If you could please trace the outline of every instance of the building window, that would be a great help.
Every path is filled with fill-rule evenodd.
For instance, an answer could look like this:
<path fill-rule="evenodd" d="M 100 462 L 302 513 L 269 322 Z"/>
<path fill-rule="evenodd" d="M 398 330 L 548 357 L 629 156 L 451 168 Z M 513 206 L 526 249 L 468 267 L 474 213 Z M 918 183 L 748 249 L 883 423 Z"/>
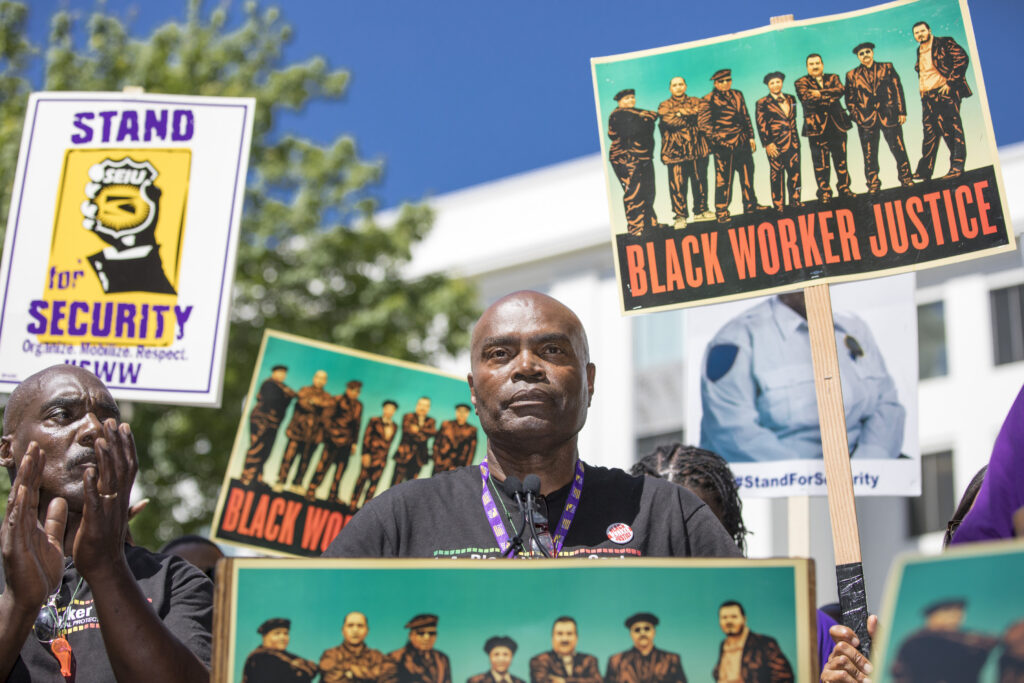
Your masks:
<path fill-rule="evenodd" d="M 948 375 L 947 363 L 945 325 L 944 318 L 944 305 L 942 301 L 919 305 L 917 309 L 919 353 L 919 377 L 924 379 Z"/>
<path fill-rule="evenodd" d="M 920 497 L 907 499 L 911 536 L 918 536 L 927 533 L 945 530 L 948 521 L 955 510 L 956 503 L 953 482 L 953 454 L 951 450 L 927 454 L 923 454 L 921 459 L 922 471 L 922 493 Z"/>
<path fill-rule="evenodd" d="M 639 369 L 657 368 L 682 362 L 683 354 L 683 311 L 676 310 L 633 317 L 633 355 L 635 367 Z"/>
<path fill-rule="evenodd" d="M 993 331 L 994 363 L 999 365 L 1024 360 L 1024 284 L 990 291 L 990 295 Z"/>
<path fill-rule="evenodd" d="M 679 430 L 662 433 L 639 438 L 636 441 L 636 454 L 635 461 L 639 460 L 643 457 L 650 454 L 657 448 L 661 446 L 667 446 L 676 443 L 683 443 L 683 430 Z"/>

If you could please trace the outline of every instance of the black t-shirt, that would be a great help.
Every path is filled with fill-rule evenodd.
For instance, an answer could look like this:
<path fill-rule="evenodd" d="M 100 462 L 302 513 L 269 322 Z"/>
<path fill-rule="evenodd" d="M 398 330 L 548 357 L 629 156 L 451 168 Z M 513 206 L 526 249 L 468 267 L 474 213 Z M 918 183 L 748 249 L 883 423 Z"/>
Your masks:
<path fill-rule="evenodd" d="M 585 465 L 583 495 L 559 557 L 740 557 L 737 546 L 707 506 L 691 491 L 661 479 L 631 476 L 620 470 Z M 324 557 L 385 557 L 488 558 L 501 556 L 481 501 L 482 481 L 479 466 L 470 466 L 401 484 L 373 499 L 344 527 L 325 552 Z M 520 526 L 520 515 L 515 504 L 500 486 L 489 486 L 508 534 Z M 569 486 L 548 496 L 547 505 L 551 529 L 555 529 L 568 496 Z"/>
<path fill-rule="evenodd" d="M 177 556 L 153 553 L 142 547 L 125 547 L 125 554 L 129 568 L 144 595 L 166 627 L 205 664 L 209 665 L 211 644 L 213 584 L 199 569 Z M 108 683 L 115 680 L 105 649 L 101 625 L 98 621 L 90 587 L 84 580 L 67 612 L 63 610 L 79 582 L 80 574 L 72 567 L 64 571 L 57 618 L 66 615 L 63 625 L 67 632 L 65 636 L 72 649 L 75 683 Z M 20 683 L 24 681 L 66 683 L 60 672 L 60 666 L 48 645 L 39 642 L 34 631 L 30 632 L 7 681 Z M 3 571 L 0 565 L 0 592 L 4 588 Z"/>

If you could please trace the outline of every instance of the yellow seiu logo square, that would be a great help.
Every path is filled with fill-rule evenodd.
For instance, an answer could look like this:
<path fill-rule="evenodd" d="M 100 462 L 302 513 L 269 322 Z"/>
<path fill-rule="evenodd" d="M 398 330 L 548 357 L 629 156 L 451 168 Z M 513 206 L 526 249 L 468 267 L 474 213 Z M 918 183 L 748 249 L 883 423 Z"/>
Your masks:
<path fill-rule="evenodd" d="M 57 200 L 54 228 L 42 299 L 31 302 L 28 332 L 37 335 L 40 343 L 102 343 L 124 345 L 168 346 L 175 340 L 178 289 L 191 159 L 190 149 L 71 149 L 66 152 Z"/>

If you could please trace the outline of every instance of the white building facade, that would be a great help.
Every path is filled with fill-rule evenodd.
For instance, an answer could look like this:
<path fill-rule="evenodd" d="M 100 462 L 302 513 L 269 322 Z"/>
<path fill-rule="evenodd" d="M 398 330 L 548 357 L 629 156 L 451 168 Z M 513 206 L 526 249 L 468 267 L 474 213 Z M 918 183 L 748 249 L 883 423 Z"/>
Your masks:
<path fill-rule="evenodd" d="M 470 278 L 477 286 L 482 308 L 511 291 L 534 288 L 562 301 L 576 312 L 587 330 L 597 371 L 594 401 L 579 443 L 582 457 L 591 464 L 626 468 L 662 441 L 696 442 L 697 428 L 685 424 L 684 376 L 692 360 L 683 356 L 685 311 L 621 317 L 611 245 L 602 157 L 594 155 L 437 197 L 430 202 L 437 212 L 434 230 L 414 252 L 411 276 L 441 271 Z M 920 353 L 919 412 L 924 494 L 919 498 L 860 498 L 857 503 L 869 605 L 877 610 L 892 556 L 904 550 L 939 551 L 944 526 L 971 477 L 986 463 L 1005 414 L 1024 381 L 1024 265 L 1019 251 L 918 272 L 917 293 Z M 752 558 L 788 555 L 786 500 L 745 499 L 744 520 L 753 533 L 747 542 Z M 836 601 L 831 534 L 825 498 L 811 499 L 810 548 L 817 565 L 818 604 Z M 1019 235 L 1024 227 L 1024 144 L 999 149 L 1011 221 Z M 463 374 L 469 367 L 468 356 L 446 360 L 444 369 Z"/>

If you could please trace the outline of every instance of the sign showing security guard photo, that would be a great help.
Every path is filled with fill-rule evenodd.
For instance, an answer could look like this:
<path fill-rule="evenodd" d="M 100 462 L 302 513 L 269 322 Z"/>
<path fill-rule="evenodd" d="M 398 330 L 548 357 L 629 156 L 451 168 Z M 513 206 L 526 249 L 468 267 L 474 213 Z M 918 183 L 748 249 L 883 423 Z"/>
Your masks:
<path fill-rule="evenodd" d="M 254 100 L 104 93 L 36 93 L 30 99 L 6 235 L 0 304 L 0 390 L 8 390 L 37 370 L 58 362 L 77 364 L 99 375 L 118 399 L 219 406 L 229 303 L 251 131 Z"/>

